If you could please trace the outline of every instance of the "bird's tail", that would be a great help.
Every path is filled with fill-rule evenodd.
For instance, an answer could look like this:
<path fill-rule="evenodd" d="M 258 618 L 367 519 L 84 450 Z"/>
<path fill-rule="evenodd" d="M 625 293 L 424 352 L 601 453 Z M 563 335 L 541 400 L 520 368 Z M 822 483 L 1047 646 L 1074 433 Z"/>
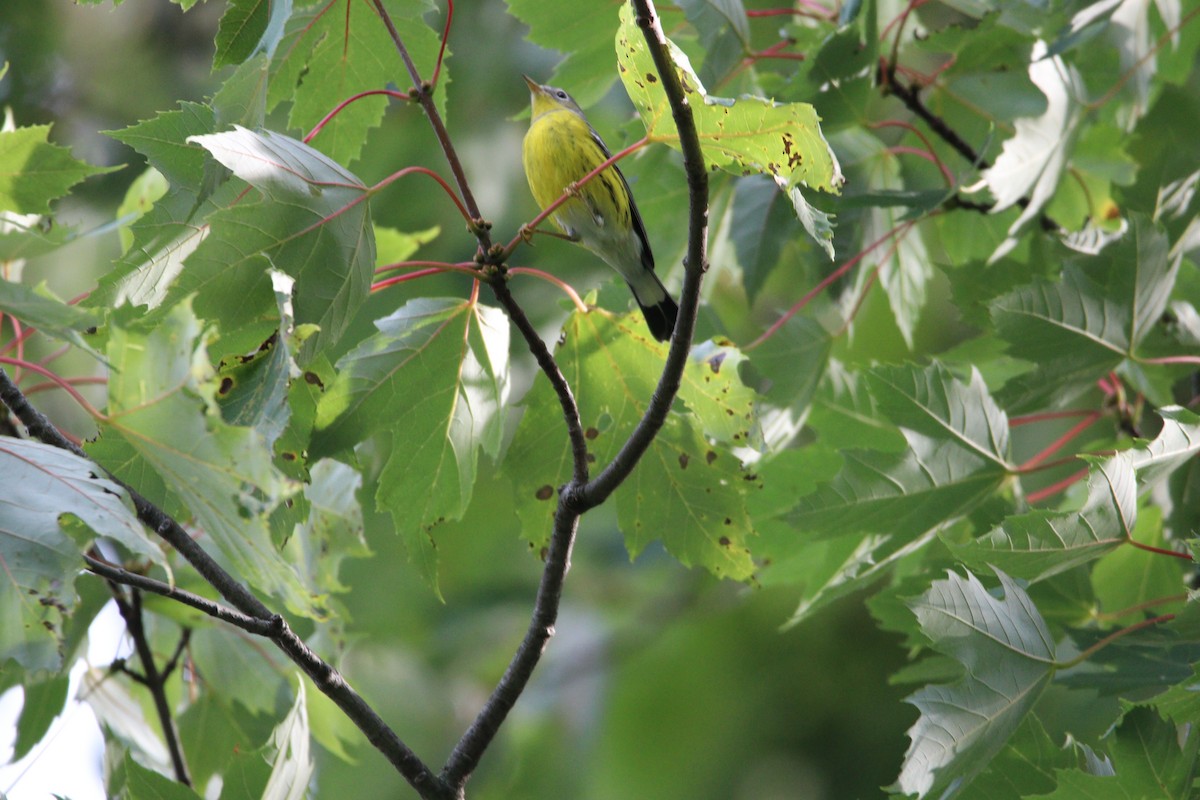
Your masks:
<path fill-rule="evenodd" d="M 678 306 L 652 270 L 647 269 L 642 273 L 641 286 L 636 286 L 630 281 L 629 286 L 642 312 L 651 333 L 657 341 L 668 341 L 672 336 L 678 312 Z"/>

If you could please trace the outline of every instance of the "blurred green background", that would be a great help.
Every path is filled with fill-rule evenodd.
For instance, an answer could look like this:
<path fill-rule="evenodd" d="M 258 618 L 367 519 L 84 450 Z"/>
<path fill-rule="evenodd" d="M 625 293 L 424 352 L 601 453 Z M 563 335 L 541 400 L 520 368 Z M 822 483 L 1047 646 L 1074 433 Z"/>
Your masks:
<path fill-rule="evenodd" d="M 898 702 L 907 691 L 886 682 L 905 656 L 898 638 L 878 631 L 855 596 L 791 630 L 779 630 L 797 602 L 790 592 L 718 583 L 701 571 L 688 571 L 653 547 L 631 564 L 611 516 L 603 510 L 584 519 L 555 639 L 529 688 L 470 785 L 471 798 L 839 799 L 882 796 L 878 787 L 895 779 L 916 711 Z M 406 741 L 429 761 L 439 765 L 498 678 L 525 628 L 541 566 L 519 537 L 518 520 L 490 512 L 509 487 L 485 468 L 468 518 L 439 529 L 443 604 L 409 567 L 385 517 L 367 521 L 373 558 L 345 561 L 347 676 Z M 58 210 L 61 221 L 88 230 L 111 220 L 127 186 L 144 168 L 134 153 L 101 134 L 212 94 L 224 76 L 210 72 L 213 34 L 225 4 L 211 0 L 186 13 L 165 0 L 127 0 L 118 8 L 77 6 L 69 0 L 6 0 L 0 4 L 0 60 L 10 63 L 0 94 L 20 125 L 53 123 L 53 139 L 94 164 L 130 166 L 90 181 Z M 482 208 L 506 240 L 535 210 L 520 168 L 521 114 L 529 99 L 520 74 L 546 78 L 560 55 L 527 44 L 522 26 L 501 2 L 459 4 L 450 43 L 449 127 Z M 410 179 L 396 182 L 372 207 L 377 223 L 407 231 L 442 226 L 442 234 L 419 257 L 454 261 L 469 259 L 474 247 L 449 203 L 427 185 Z M 396 104 L 352 168 L 368 184 L 412 163 L 445 170 L 427 123 L 414 109 Z M 382 758 L 351 729 L 344 736 L 352 764 L 319 750 L 318 797 L 414 796 Z M 67 297 L 91 287 L 119 249 L 115 234 L 87 238 L 26 268 Z M 582 291 L 611 278 L 606 266 L 564 244 L 549 240 L 521 253 L 522 263 L 550 265 Z M 682 239 L 682 204 L 644 210 L 668 285 Z M 615 152 L 632 131 L 629 103 L 618 87 L 588 114 Z M 468 283 L 452 275 L 374 297 L 362 313 L 362 328 L 415 293 L 463 295 Z M 677 182 L 682 203 L 682 178 L 672 157 L 655 152 L 624 167 L 632 181 Z M 561 296 L 538 282 L 517 284 L 518 296 L 530 306 L 555 308 Z M 48 412 L 69 413 L 47 397 Z M 517 378 L 517 396 L 532 377 Z"/>

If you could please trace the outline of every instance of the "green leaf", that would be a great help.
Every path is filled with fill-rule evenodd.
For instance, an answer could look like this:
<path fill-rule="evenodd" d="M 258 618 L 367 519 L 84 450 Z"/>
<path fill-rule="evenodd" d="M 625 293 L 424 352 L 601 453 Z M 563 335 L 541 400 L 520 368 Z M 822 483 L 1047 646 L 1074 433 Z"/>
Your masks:
<path fill-rule="evenodd" d="M 699 79 L 691 69 L 686 56 L 670 43 L 672 57 L 691 106 L 705 160 L 710 167 L 719 167 L 735 174 L 765 173 L 784 178 L 788 188 L 802 184 L 821 191 L 837 192 L 843 180 L 836 158 L 820 131 L 818 117 L 813 107 L 805 103 L 777 104 L 755 97 L 732 100 L 709 97 Z M 621 8 L 621 28 L 617 35 L 617 56 L 622 80 L 646 127 L 649 139 L 679 148 L 679 137 L 667 99 L 645 41 L 628 5 Z"/>
<path fill-rule="evenodd" d="M 188 765 L 195 785 L 204 787 L 214 774 L 227 775 L 229 766 L 237 753 L 251 753 L 265 740 L 274 721 L 266 714 L 254 717 L 239 704 L 234 703 L 223 691 L 215 691 L 209 675 L 205 674 L 204 678 L 211 689 L 204 691 L 176 717 L 181 746 L 187 757 Z"/>
<path fill-rule="evenodd" d="M 1195 731 L 1165 724 L 1150 709 L 1135 709 L 1126 715 L 1111 744 L 1112 774 L 1090 774 L 1076 770 L 1058 771 L 1058 787 L 1054 792 L 1036 796 L 1042 800 L 1110 800 L 1132 800 L 1136 798 L 1151 798 L 1167 800 L 1186 800 L 1195 796 L 1193 783 L 1197 767 L 1197 754 L 1200 742 Z"/>
<path fill-rule="evenodd" d="M 1029 714 L 984 771 L 980 774 L 961 793 L 962 800 L 1021 800 L 1034 794 L 1053 790 L 1056 783 L 1056 771 L 1074 768 L 1077 759 L 1070 748 L 1059 746 L 1050 737 L 1036 715 Z"/>
<path fill-rule="evenodd" d="M 757 412 L 766 450 L 771 453 L 782 449 L 800 433 L 809 415 L 820 380 L 827 370 L 831 339 L 820 324 L 809 318 L 793 316 L 767 340 L 754 349 L 752 358 L 744 371 L 747 380 L 764 395 L 757 404 Z"/>
<path fill-rule="evenodd" d="M 248 58 L 254 50 L 265 33 L 273 4 L 266 0 L 231 0 L 221 18 L 215 40 L 216 48 L 213 61 L 213 68 L 218 69 L 227 65 L 240 63 Z"/>
<path fill-rule="evenodd" d="M 694 414 L 704 435 L 722 443 L 737 446 L 758 446 L 760 439 L 755 404 L 756 394 L 742 382 L 738 369 L 747 362 L 745 356 L 730 343 L 710 341 L 695 344 L 682 377 L 681 396 L 690 412 Z"/>
<path fill-rule="evenodd" d="M 830 358 L 820 376 L 820 382 L 813 400 L 809 424 L 826 445 L 841 449 L 867 449 L 883 452 L 900 453 L 908 447 L 902 432 L 876 411 L 874 399 L 868 392 L 865 376 L 850 370 L 840 361 Z M 813 321 L 809 326 L 815 329 L 819 327 Z"/>
<path fill-rule="evenodd" d="M 718 576 L 746 579 L 754 568 L 746 548 L 752 531 L 743 493 L 752 489 L 755 482 L 731 453 L 705 438 L 702 429 L 722 414 L 726 397 L 751 397 L 735 385 L 734 372 L 722 366 L 720 375 L 713 374 L 711 362 L 692 360 L 678 398 L 696 414 L 673 413 L 630 478 L 615 493 L 618 521 L 631 555 L 637 556 L 651 540 L 662 539 L 668 551 L 686 565 L 702 565 Z M 614 457 L 643 414 L 659 377 L 666 346 L 649 340 L 636 315 L 614 317 L 601 310 L 574 314 L 566 321 L 555 356 L 577 399 L 593 470 L 599 470 Z M 504 472 L 512 479 L 526 535 L 539 547 L 550 531 L 556 490 L 571 474 L 571 459 L 558 399 L 546 381 L 538 379 L 524 400 L 526 410 L 504 461 Z M 744 430 L 744 418 L 731 403 L 727 408 L 738 418 L 727 432 Z"/>
<path fill-rule="evenodd" d="M 292 102 L 288 123 L 291 128 L 307 133 L 342 102 L 361 92 L 397 84 L 402 92 L 412 88 L 405 66 L 388 31 L 371 5 L 351 5 L 342 13 L 326 13 L 329 9 L 318 2 L 293 11 L 272 59 L 266 106 L 268 112 L 284 100 Z M 358 159 L 369 131 L 379 125 L 390 102 L 386 97 L 372 95 L 348 105 L 324 125 L 311 143 L 339 163 L 348 164 Z M 420 18 L 430 4 L 411 0 L 385 0 L 384 5 L 424 82 L 431 80 L 441 42 L 439 35 Z M 444 119 L 446 111 L 446 88 L 449 83 L 447 66 L 444 62 L 433 97 Z"/>
<path fill-rule="evenodd" d="M 1008 431 L 1005 416 L 989 396 L 978 372 L 972 372 L 970 384 L 964 385 L 939 364 L 929 367 L 878 368 L 867 375 L 876 406 L 897 421 L 908 444 L 907 451 L 882 455 L 878 452 L 853 450 L 845 451 L 846 466 L 786 518 L 795 526 L 817 537 L 860 533 L 892 534 L 902 541 L 911 541 L 931 529 L 953 521 L 990 496 L 1007 479 Z"/>
<path fill-rule="evenodd" d="M 1195 726 L 1200 723 L 1200 663 L 1192 665 L 1193 675 L 1154 697 L 1147 703 L 1165 718 L 1180 726 L 1187 725 Z"/>
<path fill-rule="evenodd" d="M 376 496 L 379 509 L 389 511 L 423 577 L 436 587 L 436 559 L 429 528 L 442 519 L 460 519 L 470 501 L 479 449 L 494 457 L 499 453 L 508 376 L 508 323 L 501 311 L 460 300 L 422 298 L 411 301 L 390 316 L 376 322 L 377 332 L 337 362 L 339 377 L 320 400 L 311 457 L 351 448 L 371 435 L 383 431 L 391 437 L 390 455 L 384 466 Z"/>
<path fill-rule="evenodd" d="M 218 397 L 224 418 L 231 425 L 257 429 L 268 446 L 272 448 L 291 420 L 288 396 L 290 382 L 300 374 L 292 355 L 300 343 L 296 341 L 292 316 L 292 278 L 267 266 L 266 270 L 273 285 L 279 317 L 277 330 L 251 354 L 224 358 L 218 372 L 220 379 Z"/>
<path fill-rule="evenodd" d="M 778 261 L 784 246 L 794 237 L 796 230 L 795 217 L 784 194 L 767 177 L 754 175 L 736 181 L 731 228 L 731 236 L 743 274 L 746 291 L 751 300 L 758 295 L 770 271 Z"/>
<path fill-rule="evenodd" d="M 1060 282 L 1048 283 L 1040 279 L 992 302 L 990 308 L 998 334 L 1009 343 L 1009 354 L 1040 366 L 1017 386 L 1016 399 L 1020 408 L 1034 407 L 1051 397 L 1056 405 L 1068 404 L 1095 378 L 1116 367 L 1131 351 L 1133 343 L 1129 340 L 1130 316 L 1127 306 L 1112 298 L 1078 268 L 1069 265 L 1064 271 Z M 1005 394 L 1014 394 L 1014 390 L 1006 387 Z"/>
<path fill-rule="evenodd" d="M 862 219 L 862 238 L 867 265 L 875 264 L 878 268 L 857 270 L 854 283 L 843 296 L 844 313 L 853 321 L 852 308 L 859 303 L 877 273 L 897 326 L 908 349 L 913 349 L 915 331 L 927 301 L 927 287 L 934 274 L 932 263 L 923 240 L 908 220 L 909 214 L 904 207 L 880 202 L 879 194 L 892 195 L 905 189 L 899 159 L 876 137 L 860 129 L 839 132 L 835 139 L 852 175 L 859 172 L 869 207 Z M 880 247 L 869 247 L 878 242 Z"/>
<path fill-rule="evenodd" d="M 196 310 L 205 318 L 218 320 L 224 333 L 252 323 L 273 306 L 265 273 L 252 267 L 260 253 L 295 279 L 295 323 L 319 325 L 320 331 L 306 341 L 297 359 L 302 365 L 340 339 L 369 291 L 375 259 L 366 188 L 351 172 L 301 142 L 272 132 L 256 133 L 237 126 L 232 132 L 189 137 L 207 149 L 218 161 L 266 196 L 261 202 L 243 202 L 211 216 L 211 233 L 187 260 L 187 267 L 167 298 L 173 303 L 198 291 Z"/>
<path fill-rule="evenodd" d="M 855 533 L 888 533 L 908 541 L 934 528 L 942 526 L 967 513 L 999 488 L 1007 477 L 1007 472 L 993 460 L 950 440 L 941 440 L 912 431 L 905 431 L 910 450 L 900 454 L 880 454 L 876 452 L 853 450 L 844 452 L 845 466 L 834 478 L 803 500 L 786 518 L 794 526 L 810 535 L 827 537 Z"/>
<path fill-rule="evenodd" d="M 937 362 L 927 367 L 878 367 L 867 372 L 867 383 L 880 411 L 902 428 L 915 431 L 934 438 L 946 437 L 1000 467 L 1009 470 L 1009 433 L 1007 417 L 990 395 L 978 370 L 971 368 L 969 384 L 964 384 Z"/>
<path fill-rule="evenodd" d="M 1184 559 L 1164 557 L 1148 557 L 1145 551 L 1132 547 L 1124 547 L 1110 553 L 1097 563 L 1091 573 L 1091 580 L 1094 588 L 1096 608 L 1103 612 L 1116 613 L 1153 602 L 1157 614 L 1165 614 L 1183 608 L 1183 602 L 1171 603 L 1163 602 L 1171 592 L 1183 592 L 1187 575 L 1192 570 L 1192 564 Z M 1169 550 L 1172 543 L 1165 540 L 1162 523 L 1162 509 L 1157 506 L 1146 506 L 1138 516 L 1136 525 L 1130 532 L 1130 538 L 1141 544 Z"/>
<path fill-rule="evenodd" d="M 48 136 L 51 125 L 33 126 L 0 130 L 0 212 L 14 212 L 20 214 L 50 214 L 50 202 L 66 195 L 73 186 L 88 177 L 111 172 L 120 167 L 95 167 L 73 158 L 68 149 L 49 143 Z"/>
<path fill-rule="evenodd" d="M 154 117 L 121 130 L 108 132 L 109 136 L 128 145 L 147 158 L 150 164 L 164 175 L 173 187 L 197 190 L 205 179 L 206 156 L 201 148 L 187 142 L 188 137 L 212 132 L 215 124 L 213 110 L 208 106 L 184 101 L 178 110 L 159 113 Z"/>
<path fill-rule="evenodd" d="M 121 796 L 127 800 L 199 800 L 200 796 L 191 788 L 173 779 L 145 767 L 138 763 L 130 752 L 126 752 L 122 765 L 125 781 L 125 791 Z"/>
<path fill-rule="evenodd" d="M 680 5 L 688 21 L 698 32 L 701 46 L 706 55 L 701 70 L 702 78 L 715 83 L 727 75 L 730 69 L 739 63 L 750 51 L 750 36 L 749 21 L 741 0 L 683 0 Z"/>
<path fill-rule="evenodd" d="M 24 324 L 35 328 L 43 333 L 68 342 L 87 350 L 91 349 L 82 335 L 99 324 L 100 316 L 75 305 L 67 304 L 55 297 L 43 283 L 35 289 L 16 283 L 0 279 L 0 312 L 10 315 Z"/>
<path fill-rule="evenodd" d="M 221 689 L 217 696 L 220 702 L 231 705 L 235 702 L 256 716 L 269 715 L 276 713 L 276 701 L 286 682 L 285 668 L 269 651 L 246 647 L 246 641 L 241 632 L 226 626 L 207 625 L 194 630 L 191 641 L 191 652 L 198 674 L 202 675 L 207 684 Z M 236 712 L 231 709 L 224 713 L 231 715 Z"/>
<path fill-rule="evenodd" d="M 548 83 L 567 88 L 584 109 L 600 100 L 611 87 L 616 75 L 612 69 L 613 59 L 612 43 L 617 11 L 624 4 L 618 0 L 603 0 L 581 4 L 564 3 L 553 0 L 507 0 L 508 8 L 513 15 L 529 26 L 528 41 L 568 54 L 556 67 Z"/>
<path fill-rule="evenodd" d="M 438 226 L 415 232 L 404 232 L 375 224 L 374 233 L 377 252 L 376 263 L 377 268 L 386 266 L 409 259 L 420 247 L 433 241 L 440 235 L 442 229 Z"/>
<path fill-rule="evenodd" d="M 146 327 L 112 325 L 107 352 L 114 369 L 110 377 L 108 417 L 102 424 L 100 442 L 88 448 L 103 463 L 119 453 L 123 463 L 108 465 L 122 477 L 138 485 L 136 478 L 148 471 L 190 510 L 199 524 L 230 561 L 235 571 L 257 588 L 281 598 L 297 613 L 316 614 L 315 592 L 302 585 L 294 568 L 281 556 L 271 541 L 265 518 L 294 488 L 270 463 L 270 451 L 257 430 L 225 424 L 213 402 L 214 382 L 198 323 L 186 301 Z"/>
<path fill-rule="evenodd" d="M 116 213 L 120 226 L 119 231 L 123 253 L 133 245 L 134 237 L 129 227 L 148 212 L 169 190 L 169 185 L 162 173 L 153 167 L 147 167 L 130 185 Z"/>
<path fill-rule="evenodd" d="M 935 581 L 928 592 L 909 604 L 934 649 L 958 660 L 967 672 L 955 683 L 925 687 L 905 700 L 920 709 L 922 715 L 909 731 L 911 741 L 896 787 L 902 792 L 923 797 L 937 792 L 939 796 L 949 787 L 969 783 L 1002 749 L 1053 676 L 1056 655 L 1053 638 L 1027 594 L 1008 576 L 997 570 L 1005 597 L 995 598 L 969 571 L 964 579 L 951 572 L 946 580 Z"/>
<path fill-rule="evenodd" d="M 984 537 L 961 545 L 950 545 L 956 555 L 968 564 L 980 568 L 986 565 L 994 565 L 1017 577 L 1030 581 L 1039 581 L 1101 557 L 1129 540 L 1137 517 L 1137 487 L 1132 460 L 1127 453 L 1093 464 L 1089 474 L 1087 499 L 1081 510 L 1068 512 L 1034 511 L 1010 517 Z"/>
<path fill-rule="evenodd" d="M 0 494 L 0 644 L 0 663 L 12 657 L 28 670 L 58 669 L 64 622 L 75 606 L 74 580 L 82 565 L 81 553 L 94 535 L 106 537 L 159 564 L 165 560 L 161 549 L 149 539 L 126 501 L 124 491 L 110 480 L 98 477 L 96 465 L 61 449 L 30 440 L 0 437 L 0 474 L 5 475 L 4 492 Z M 90 529 L 82 541 L 73 541 L 62 525 L 73 515 Z"/>
<path fill-rule="evenodd" d="M 1064 269 L 1060 282 L 1050 283 L 1040 279 L 993 301 L 989 307 L 999 335 L 1009 343 L 1009 354 L 1040 366 L 1004 393 L 1024 408 L 1052 400 L 1056 404 L 1068 403 L 1098 376 L 1116 367 L 1124 358 L 1138 358 L 1138 348 L 1158 323 L 1169 302 L 1179 269 L 1179 259 L 1169 257 L 1167 239 L 1161 229 L 1142 215 L 1133 215 L 1131 229 L 1121 240 L 1098 257 L 1081 257 Z"/>
<path fill-rule="evenodd" d="M 69 675 L 56 675 L 45 679 L 24 683 L 24 701 L 16 729 L 16 737 L 9 763 L 17 762 L 25 757 L 46 734 L 55 718 L 62 713 L 66 703 L 69 683 Z"/>
<path fill-rule="evenodd" d="M 1133 467 L 1139 472 L 1141 491 L 1147 491 L 1186 464 L 1193 463 L 1193 459 L 1200 451 L 1200 415 L 1179 406 L 1168 406 L 1157 410 L 1164 424 L 1157 437 L 1152 441 L 1144 443 L 1130 452 Z"/>
<path fill-rule="evenodd" d="M 319 586 L 329 592 L 344 592 L 350 589 L 339 579 L 339 568 L 345 558 L 370 556 L 364 537 L 363 514 L 357 497 L 363 480 L 359 472 L 346 465 L 331 459 L 321 459 L 310 470 L 310 483 L 303 489 L 309 508 L 306 518 L 296 525 L 288 540 L 285 550 L 292 562 L 298 565 L 310 585 Z"/>

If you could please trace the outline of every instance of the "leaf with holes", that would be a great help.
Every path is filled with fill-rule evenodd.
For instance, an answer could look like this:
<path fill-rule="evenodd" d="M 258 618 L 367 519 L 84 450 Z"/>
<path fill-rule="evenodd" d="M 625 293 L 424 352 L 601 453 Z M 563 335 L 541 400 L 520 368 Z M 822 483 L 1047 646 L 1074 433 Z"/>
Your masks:
<path fill-rule="evenodd" d="M 722 168 L 735 174 L 765 173 L 784 178 L 788 188 L 799 185 L 829 192 L 838 192 L 843 180 L 836 157 L 821 132 L 815 108 L 807 103 L 777 104 L 761 98 L 751 97 L 733 100 L 708 96 L 685 55 L 672 43 L 668 43 L 671 55 L 690 103 L 705 160 L 709 166 Z M 619 69 L 627 92 L 641 116 L 650 139 L 679 148 L 679 137 L 667 98 L 648 48 L 630 7 L 626 5 L 621 8 L 621 22 L 616 44 Z"/>
<path fill-rule="evenodd" d="M 737 377 L 735 351 L 702 344 L 687 370 L 678 398 L 694 413 L 672 413 L 633 474 L 615 493 L 618 521 L 631 554 L 637 556 L 651 540 L 661 539 L 672 554 L 688 565 L 701 565 L 718 575 L 744 579 L 754 569 L 747 548 L 752 531 L 743 496 L 755 480 L 726 448 L 709 441 L 709 426 L 715 426 L 713 437 L 741 441 L 747 429 L 750 396 Z M 650 339 L 638 314 L 615 317 L 601 309 L 568 317 L 555 356 L 577 399 L 593 474 L 612 460 L 640 420 L 657 383 L 666 346 Z M 535 546 L 543 544 L 555 506 L 556 488 L 572 477 L 571 457 L 558 400 L 547 381 L 538 380 L 525 399 L 526 410 L 503 464 L 516 489 L 518 513 Z"/>

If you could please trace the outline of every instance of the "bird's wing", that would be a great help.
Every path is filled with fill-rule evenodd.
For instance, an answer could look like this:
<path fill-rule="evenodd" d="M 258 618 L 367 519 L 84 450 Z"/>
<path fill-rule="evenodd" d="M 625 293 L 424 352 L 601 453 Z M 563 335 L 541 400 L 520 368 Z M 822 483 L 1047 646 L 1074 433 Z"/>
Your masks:
<path fill-rule="evenodd" d="M 656 268 L 646 230 L 627 180 L 615 162 L 612 167 L 620 179 L 628 197 L 631 212 L 632 226 L 641 244 L 641 259 L 643 266 L 652 271 Z M 589 131 L 593 140 L 603 153 L 605 159 L 611 158 L 611 153 L 598 133 L 589 125 Z"/>

